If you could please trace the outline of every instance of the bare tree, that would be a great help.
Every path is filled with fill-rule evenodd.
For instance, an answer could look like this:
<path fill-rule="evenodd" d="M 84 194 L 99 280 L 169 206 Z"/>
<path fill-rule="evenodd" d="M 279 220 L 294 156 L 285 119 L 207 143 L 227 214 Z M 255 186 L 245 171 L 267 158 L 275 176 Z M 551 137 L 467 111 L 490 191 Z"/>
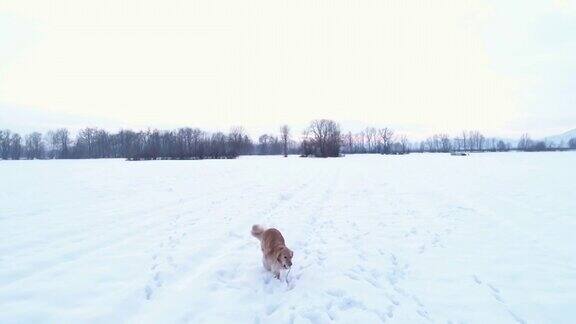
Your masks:
<path fill-rule="evenodd" d="M 382 146 L 380 152 L 381 153 L 385 154 L 389 154 L 391 151 L 391 147 L 393 140 L 393 136 L 394 134 L 392 130 L 388 128 L 383 128 L 378 130 L 378 135 L 380 139 L 381 145 Z"/>
<path fill-rule="evenodd" d="M 365 153 L 367 152 L 365 144 L 365 133 L 362 131 L 354 136 L 355 145 L 355 149 L 354 149 L 356 153 Z"/>
<path fill-rule="evenodd" d="M 371 127 L 367 127 L 364 132 L 367 146 L 367 150 L 369 153 L 373 153 L 375 151 L 377 135 L 377 131 L 375 128 Z"/>
<path fill-rule="evenodd" d="M 27 135 L 25 141 L 25 150 L 27 159 L 43 159 L 45 151 L 45 145 L 42 139 L 42 134 L 37 132 L 32 133 Z"/>
<path fill-rule="evenodd" d="M 467 142 L 466 138 L 467 138 L 466 132 L 463 132 L 461 137 L 458 137 L 458 136 L 453 139 L 451 147 L 452 147 L 452 150 L 457 151 L 465 151 L 468 149 L 467 146 Z"/>
<path fill-rule="evenodd" d="M 239 127 L 233 127 L 230 131 L 228 135 L 228 148 L 229 152 L 226 156 L 235 157 L 241 154 L 247 154 L 249 151 L 248 145 L 251 147 L 251 142 L 245 132 L 243 128 L 238 126 Z"/>
<path fill-rule="evenodd" d="M 509 145 L 502 140 L 499 140 L 496 145 L 496 151 L 505 152 L 503 151 L 508 151 L 510 149 Z"/>
<path fill-rule="evenodd" d="M 84 129 L 80 130 L 76 138 L 75 149 L 75 158 L 95 158 L 95 153 L 96 137 L 97 129 L 88 127 Z"/>
<path fill-rule="evenodd" d="M 532 141 L 527 133 L 524 133 L 521 137 L 517 145 L 517 149 L 521 151 L 527 151 L 533 145 L 533 141 Z"/>
<path fill-rule="evenodd" d="M 258 139 L 258 141 L 257 154 L 261 155 L 265 155 L 269 154 L 270 149 L 269 148 L 270 137 L 266 134 L 262 134 Z"/>
<path fill-rule="evenodd" d="M 9 158 L 10 154 L 10 149 L 11 145 L 10 144 L 11 134 L 10 130 L 3 130 L 5 131 L 0 130 L 0 158 L 5 160 Z"/>
<path fill-rule="evenodd" d="M 409 142 L 406 136 L 405 135 L 401 135 L 399 138 L 399 142 L 401 151 L 401 154 L 405 154 L 408 153 Z"/>
<path fill-rule="evenodd" d="M 224 157 L 226 157 L 227 150 L 226 149 L 226 136 L 221 132 L 217 132 L 213 134 L 212 135 L 210 139 L 209 152 L 210 157 L 216 159 Z"/>
<path fill-rule="evenodd" d="M 485 138 L 479 131 L 470 131 L 469 134 L 469 138 L 470 150 L 473 151 L 482 151 L 484 150 Z"/>
<path fill-rule="evenodd" d="M 440 147 L 439 151 L 444 152 L 449 152 L 451 149 L 451 142 L 449 136 L 446 134 L 439 134 L 438 137 L 440 143 Z"/>
<path fill-rule="evenodd" d="M 308 127 L 306 139 L 307 140 L 306 145 L 310 144 L 316 157 L 338 157 L 340 153 L 341 136 L 340 138 L 340 126 L 332 120 L 322 119 L 312 121 L 309 127 Z"/>
<path fill-rule="evenodd" d="M 466 131 L 463 131 L 461 136 L 461 140 L 462 150 L 471 150 L 468 139 Z"/>
<path fill-rule="evenodd" d="M 22 154 L 22 140 L 20 135 L 16 133 L 13 133 L 11 137 L 10 144 L 10 158 L 13 160 L 19 160 Z"/>
<path fill-rule="evenodd" d="M 68 158 L 70 142 L 68 129 L 63 128 L 53 131 L 49 131 L 47 135 L 48 135 L 48 140 L 51 147 L 52 152 L 50 154 L 51 157 L 59 159 Z"/>
<path fill-rule="evenodd" d="M 260 155 L 276 155 L 283 154 L 283 144 L 276 135 L 269 134 L 264 134 L 259 137 L 257 146 L 256 147 L 256 153 Z"/>
<path fill-rule="evenodd" d="M 301 145 L 301 156 L 306 157 L 313 155 L 314 153 L 313 139 L 309 130 L 310 129 L 307 129 L 303 131 Z"/>
<path fill-rule="evenodd" d="M 287 124 L 280 127 L 280 136 L 283 146 L 283 151 L 284 157 L 287 157 L 288 155 L 288 144 L 290 137 L 290 130 Z"/>
<path fill-rule="evenodd" d="M 343 151 L 346 153 L 355 153 L 354 150 L 354 138 L 351 132 L 347 132 L 349 133 L 342 135 L 342 139 L 341 141 L 343 145 Z"/>
<path fill-rule="evenodd" d="M 191 141 L 190 154 L 189 158 L 199 159 L 203 159 L 205 156 L 208 144 L 207 135 L 205 132 L 197 128 L 193 128 L 190 132 Z"/>
<path fill-rule="evenodd" d="M 572 149 L 576 149 L 576 136 L 575 138 L 571 138 L 568 142 L 568 147 Z"/>

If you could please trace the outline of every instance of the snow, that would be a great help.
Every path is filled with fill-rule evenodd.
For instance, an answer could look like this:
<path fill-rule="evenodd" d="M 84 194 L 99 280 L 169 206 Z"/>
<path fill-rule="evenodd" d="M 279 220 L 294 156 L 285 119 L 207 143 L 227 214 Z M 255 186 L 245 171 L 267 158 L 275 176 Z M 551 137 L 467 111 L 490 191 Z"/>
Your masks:
<path fill-rule="evenodd" d="M 413 154 L 406 156 L 362 155 L 331 159 L 264 157 L 242 157 L 236 160 L 127 162 L 122 160 L 40 161 L 1 161 L 0 169 L 0 322 L 68 323 L 95 322 L 169 323 L 174 322 L 211 323 L 433 323 L 571 323 L 576 315 L 576 189 L 576 152 L 532 153 L 509 152 L 454 157 L 447 154 Z M 295 254 L 288 284 L 275 279 L 262 268 L 259 242 L 249 234 L 251 226 L 256 223 L 279 228 Z"/>

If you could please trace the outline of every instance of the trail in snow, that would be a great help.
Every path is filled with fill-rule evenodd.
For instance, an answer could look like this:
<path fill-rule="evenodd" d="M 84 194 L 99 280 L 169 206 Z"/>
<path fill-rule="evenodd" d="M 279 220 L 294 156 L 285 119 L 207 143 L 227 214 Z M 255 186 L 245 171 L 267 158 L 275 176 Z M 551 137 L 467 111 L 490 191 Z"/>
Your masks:
<path fill-rule="evenodd" d="M 234 161 L 182 161 L 128 162 L 119 160 L 79 161 L 3 161 L 0 165 L 0 179 L 9 185 L 0 194 L 0 308 L 0 322 L 105 322 L 278 323 L 481 322 L 523 323 L 532 322 L 568 323 L 576 314 L 573 308 L 576 297 L 574 238 L 576 201 L 573 197 L 576 174 L 567 171 L 576 163 L 576 153 L 478 154 L 463 159 L 442 155 L 378 156 L 349 156 L 337 159 L 311 159 L 268 157 L 243 157 Z M 277 280 L 262 268 L 259 244 L 249 233 L 252 223 L 279 228 L 295 253 L 289 283 Z"/>

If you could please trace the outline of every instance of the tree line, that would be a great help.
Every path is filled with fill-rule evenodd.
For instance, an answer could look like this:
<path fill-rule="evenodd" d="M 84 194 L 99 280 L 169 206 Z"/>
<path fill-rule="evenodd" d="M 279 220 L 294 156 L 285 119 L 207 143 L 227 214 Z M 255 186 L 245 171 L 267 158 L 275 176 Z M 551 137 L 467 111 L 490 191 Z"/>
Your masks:
<path fill-rule="evenodd" d="M 396 135 L 392 129 L 388 128 L 375 128 L 369 127 L 364 130 L 355 134 L 350 132 L 344 135 L 342 140 L 344 153 L 369 153 L 392 154 L 404 154 L 414 152 L 457 152 L 461 151 L 472 152 L 485 152 L 508 151 L 512 149 L 510 144 L 500 139 L 492 138 L 487 138 L 478 131 L 465 131 L 452 139 L 448 134 L 441 133 L 431 136 L 421 142 L 410 143 L 406 135 Z"/>
<path fill-rule="evenodd" d="M 486 137 L 478 131 L 465 131 L 452 138 L 447 134 L 441 133 L 433 135 L 422 141 L 410 143 L 406 135 L 397 134 L 390 128 L 377 128 L 369 127 L 357 133 L 342 133 L 339 124 L 327 119 L 313 120 L 297 141 L 292 138 L 288 125 L 281 126 L 278 134 L 262 134 L 255 143 L 241 127 L 233 127 L 228 133 L 220 132 L 207 132 L 197 128 L 186 127 L 173 130 L 165 130 L 149 129 L 145 131 L 120 130 L 114 134 L 102 129 L 88 127 L 81 130 L 74 136 L 65 128 L 57 129 L 44 134 L 33 132 L 23 137 L 9 130 L 0 130 L 0 159 L 82 159 L 105 158 L 124 158 L 132 160 L 175 159 L 230 159 L 242 155 L 279 155 L 298 154 L 302 156 L 329 157 L 339 156 L 343 154 L 404 154 L 416 152 L 502 152 L 511 150 L 528 151 L 543 151 L 556 150 L 564 148 L 544 141 L 532 140 L 527 133 L 522 136 L 514 148 L 509 142 L 500 139 Z M 567 142 L 568 148 L 576 149 L 576 137 Z"/>
<path fill-rule="evenodd" d="M 110 133 L 106 130 L 94 128 L 86 128 L 79 131 L 77 135 L 73 138 L 67 129 L 63 128 L 47 132 L 44 136 L 38 132 L 34 132 L 25 136 L 24 140 L 17 134 L 8 130 L 0 131 L 0 158 L 5 159 L 82 159 L 105 158 L 126 158 L 132 160 L 170 159 L 207 159 L 234 158 L 242 154 L 250 154 L 253 144 L 242 128 L 232 128 L 228 134 L 220 132 L 209 133 L 196 128 L 182 128 L 171 131 L 152 130 L 142 131 L 122 130 L 116 133 Z"/>

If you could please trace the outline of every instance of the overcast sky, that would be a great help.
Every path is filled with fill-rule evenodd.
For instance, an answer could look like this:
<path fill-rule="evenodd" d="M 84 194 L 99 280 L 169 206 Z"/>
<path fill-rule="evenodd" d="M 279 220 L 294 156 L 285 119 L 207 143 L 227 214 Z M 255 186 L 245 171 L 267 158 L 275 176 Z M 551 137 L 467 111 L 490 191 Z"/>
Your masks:
<path fill-rule="evenodd" d="M 455 133 L 463 129 L 478 129 L 490 135 L 515 136 L 527 131 L 536 136 L 560 133 L 576 127 L 576 4 L 572 1 L 464 1 L 412 1 L 262 0 L 146 1 L 88 0 L 60 1 L 0 1 L 0 128 L 21 129 L 38 126 L 162 127 L 193 126 L 211 129 L 242 125 L 250 132 L 275 131 L 282 122 L 299 127 L 315 118 L 332 118 L 352 128 L 366 125 L 391 126 L 401 132 L 418 137 L 437 132 Z"/>

